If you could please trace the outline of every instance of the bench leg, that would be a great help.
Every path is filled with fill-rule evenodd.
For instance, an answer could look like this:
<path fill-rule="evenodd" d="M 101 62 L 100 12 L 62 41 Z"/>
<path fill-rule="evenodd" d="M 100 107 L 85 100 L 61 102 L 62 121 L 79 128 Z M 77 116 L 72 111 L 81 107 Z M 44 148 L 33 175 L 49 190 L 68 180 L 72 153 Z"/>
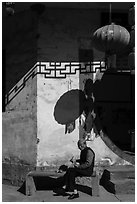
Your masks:
<path fill-rule="evenodd" d="M 97 196 L 95 197 L 99 196 L 99 177 L 97 176 L 93 177 L 92 178 L 92 196 Z"/>
<path fill-rule="evenodd" d="M 31 176 L 27 176 L 26 179 L 26 195 L 29 196 L 33 195 L 36 191 L 36 189 L 33 177 Z"/>

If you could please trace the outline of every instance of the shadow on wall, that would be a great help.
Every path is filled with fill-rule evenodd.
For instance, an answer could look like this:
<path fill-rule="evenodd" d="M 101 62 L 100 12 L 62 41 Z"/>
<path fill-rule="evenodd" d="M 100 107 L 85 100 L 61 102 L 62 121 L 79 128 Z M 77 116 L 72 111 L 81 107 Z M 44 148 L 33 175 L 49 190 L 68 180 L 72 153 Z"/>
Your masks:
<path fill-rule="evenodd" d="M 128 151 L 134 151 L 134 148 L 135 144 L 133 140 L 134 140 L 134 136 L 133 134 L 131 138 L 130 130 L 135 129 L 135 94 L 134 90 L 135 84 L 135 76 L 130 74 L 131 73 L 122 73 L 118 72 L 115 70 L 107 70 L 104 74 L 101 80 L 102 81 L 96 81 L 94 85 L 94 92 L 93 92 L 95 99 L 95 106 L 94 106 L 96 114 L 95 124 L 97 128 L 101 125 L 101 127 L 104 133 L 108 135 L 108 136 L 120 149 Z"/>
<path fill-rule="evenodd" d="M 90 79 L 86 80 L 84 91 L 80 90 L 72 90 L 65 93 L 60 97 L 55 106 L 54 111 L 54 117 L 56 121 L 60 124 L 68 124 L 73 122 L 85 111 L 86 115 L 94 109 L 95 115 L 94 123 L 98 133 L 102 130 L 120 149 L 127 151 L 134 151 L 135 146 L 134 139 L 134 135 L 131 136 L 131 130 L 135 130 L 135 76 L 128 73 L 122 72 L 118 72 L 112 69 L 112 70 L 109 69 L 105 71 L 101 80 L 97 80 L 94 82 Z M 95 101 L 93 101 L 91 95 L 93 94 Z"/>
<path fill-rule="evenodd" d="M 62 125 L 71 123 L 77 119 L 82 113 L 84 108 L 85 101 L 86 99 L 83 91 L 82 90 L 74 89 L 72 90 L 67 92 L 62 95 L 57 102 L 54 108 L 54 117 L 57 122 Z"/>

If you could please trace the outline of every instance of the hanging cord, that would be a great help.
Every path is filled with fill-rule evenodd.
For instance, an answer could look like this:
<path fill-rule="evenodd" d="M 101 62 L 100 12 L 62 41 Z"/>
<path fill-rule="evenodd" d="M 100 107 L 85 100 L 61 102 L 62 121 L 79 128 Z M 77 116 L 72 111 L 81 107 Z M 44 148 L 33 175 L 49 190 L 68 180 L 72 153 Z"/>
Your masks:
<path fill-rule="evenodd" d="M 110 2 L 109 4 L 109 24 L 111 24 L 112 18 L 111 16 L 112 12 L 112 6 Z M 106 70 L 108 67 L 108 59 L 109 53 L 107 51 L 105 54 L 105 62 Z"/>
<path fill-rule="evenodd" d="M 111 14 L 112 6 L 110 2 L 109 7 L 109 24 L 111 24 L 112 18 L 111 19 Z"/>

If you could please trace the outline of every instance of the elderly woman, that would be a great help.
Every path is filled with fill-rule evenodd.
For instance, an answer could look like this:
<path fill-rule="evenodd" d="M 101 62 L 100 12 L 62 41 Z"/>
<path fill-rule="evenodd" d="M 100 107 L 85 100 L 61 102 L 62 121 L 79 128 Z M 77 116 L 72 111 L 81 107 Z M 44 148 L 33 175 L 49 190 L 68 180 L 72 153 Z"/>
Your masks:
<path fill-rule="evenodd" d="M 95 154 L 93 150 L 91 148 L 87 147 L 86 141 L 84 139 L 80 139 L 78 142 L 78 147 L 81 151 L 80 155 L 80 159 L 75 161 L 72 161 L 74 165 L 73 167 L 68 168 L 66 173 L 65 176 L 65 185 L 63 187 L 65 191 L 70 191 L 74 193 L 68 197 L 68 199 L 72 199 L 80 197 L 76 187 L 75 181 L 75 177 L 80 176 L 88 176 L 92 175 L 94 166 Z"/>

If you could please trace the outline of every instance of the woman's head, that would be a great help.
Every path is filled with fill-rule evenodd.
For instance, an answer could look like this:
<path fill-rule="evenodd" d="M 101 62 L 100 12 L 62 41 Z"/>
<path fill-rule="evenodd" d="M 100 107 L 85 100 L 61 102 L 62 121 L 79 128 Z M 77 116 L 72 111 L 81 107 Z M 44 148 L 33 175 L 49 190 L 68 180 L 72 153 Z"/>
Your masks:
<path fill-rule="evenodd" d="M 86 145 L 87 147 L 86 140 L 85 139 L 82 139 L 78 140 L 78 141 L 77 145 L 78 143 L 78 148 L 81 150 L 85 149 Z"/>

